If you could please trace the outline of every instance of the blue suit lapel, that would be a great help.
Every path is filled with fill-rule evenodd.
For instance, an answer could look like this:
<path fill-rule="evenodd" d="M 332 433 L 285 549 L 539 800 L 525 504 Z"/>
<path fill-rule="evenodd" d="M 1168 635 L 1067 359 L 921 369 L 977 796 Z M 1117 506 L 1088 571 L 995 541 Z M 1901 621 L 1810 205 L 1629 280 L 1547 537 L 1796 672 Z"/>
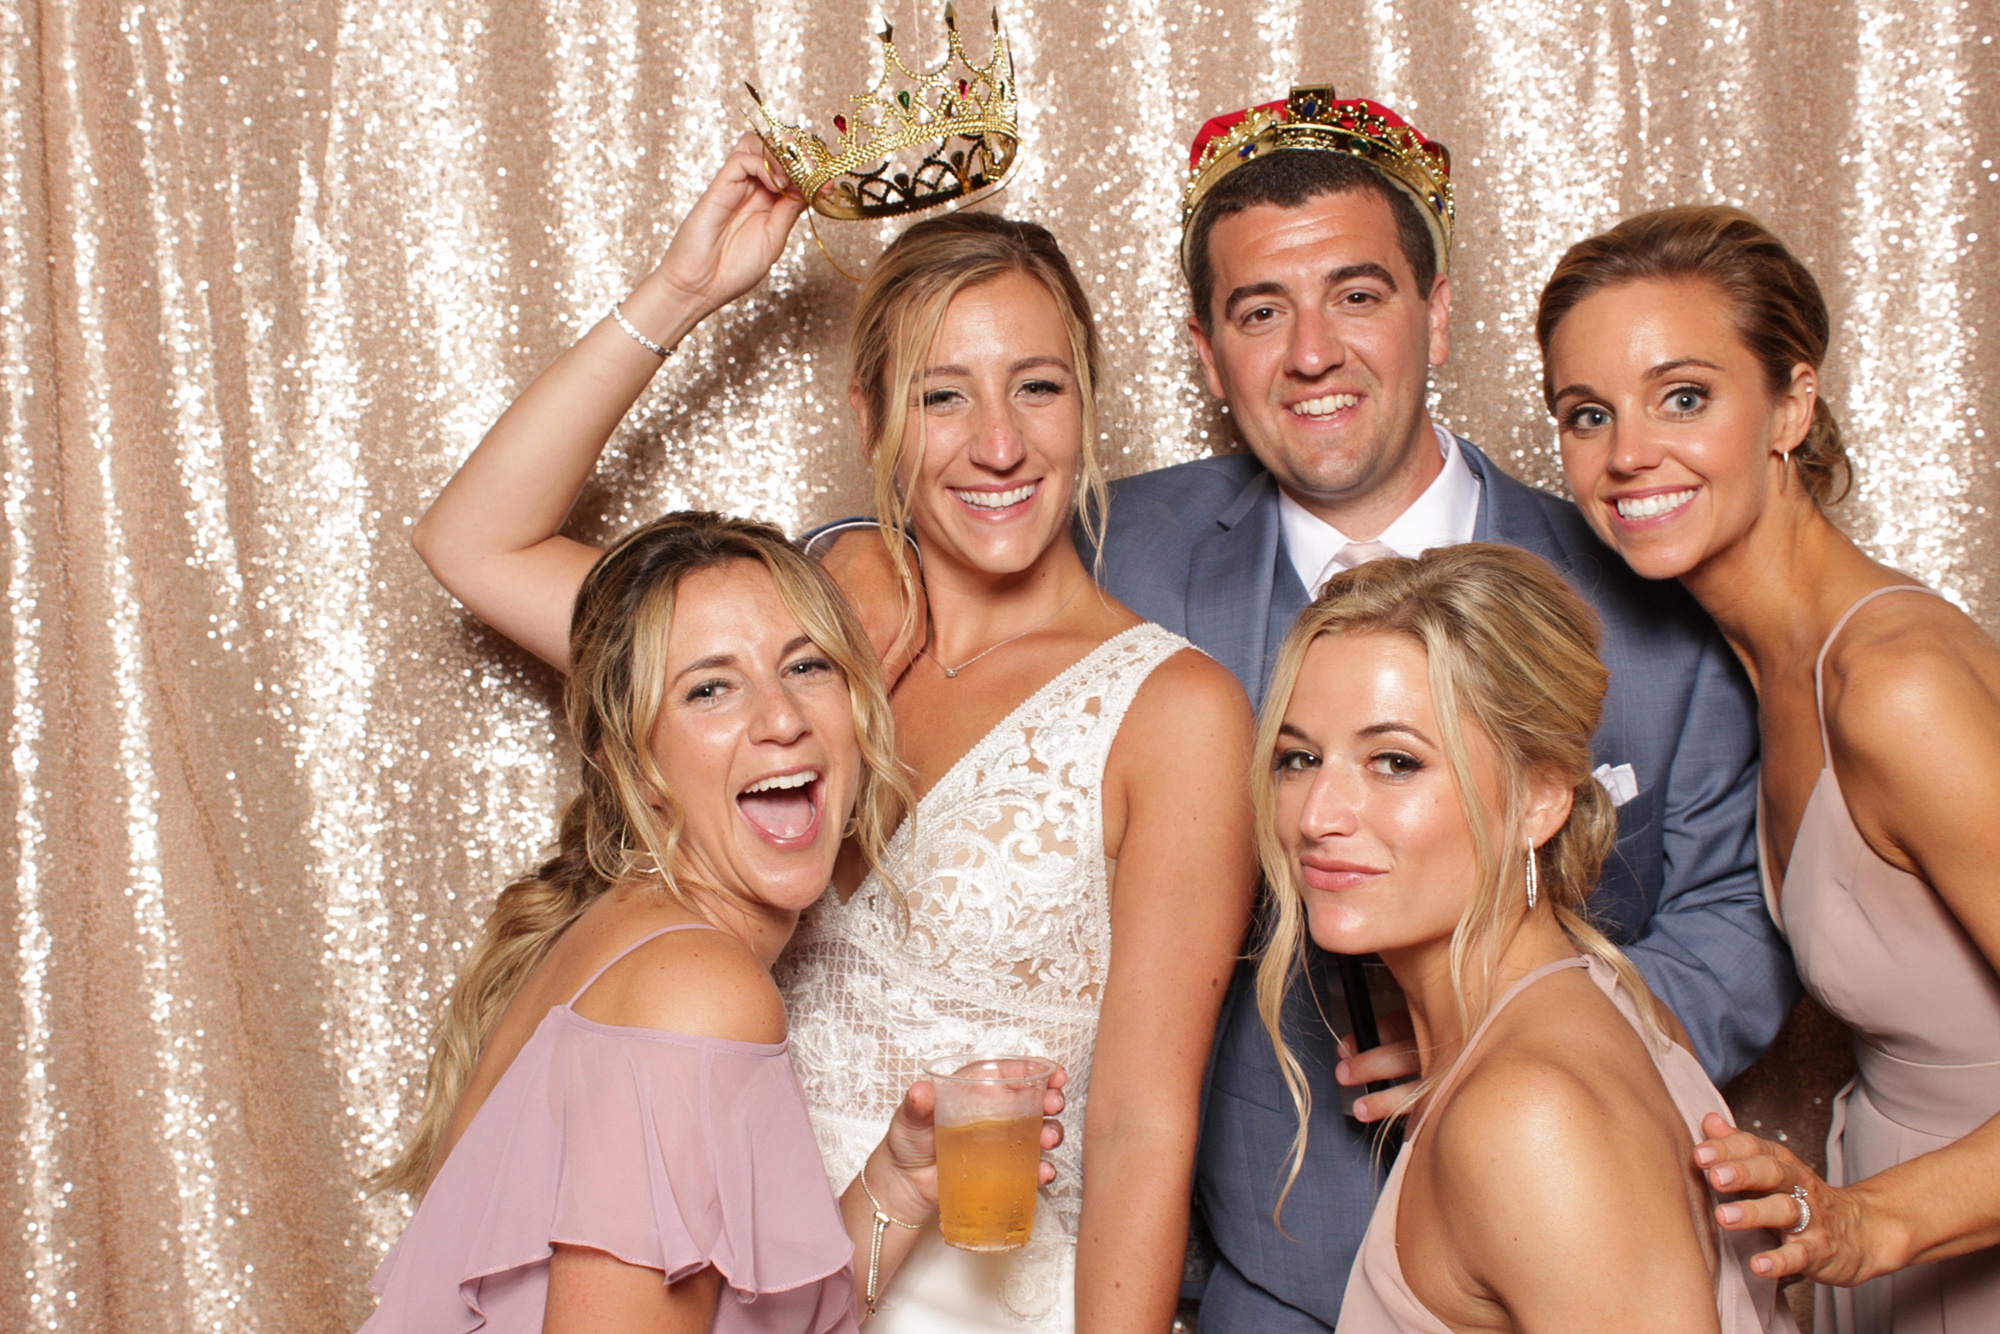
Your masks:
<path fill-rule="evenodd" d="M 1561 566 L 1568 556 L 1536 497 L 1536 492 L 1495 465 L 1479 448 L 1461 437 L 1453 436 L 1467 462 L 1481 482 L 1481 495 L 1473 541 L 1500 543 L 1520 547 Z"/>
<path fill-rule="evenodd" d="M 1307 599 L 1290 562 L 1282 558 L 1276 484 L 1269 474 L 1260 472 L 1216 519 L 1218 530 L 1195 544 L 1191 557 L 1186 616 L 1187 636 L 1237 675 L 1254 703 L 1260 702 L 1278 641 Z"/>

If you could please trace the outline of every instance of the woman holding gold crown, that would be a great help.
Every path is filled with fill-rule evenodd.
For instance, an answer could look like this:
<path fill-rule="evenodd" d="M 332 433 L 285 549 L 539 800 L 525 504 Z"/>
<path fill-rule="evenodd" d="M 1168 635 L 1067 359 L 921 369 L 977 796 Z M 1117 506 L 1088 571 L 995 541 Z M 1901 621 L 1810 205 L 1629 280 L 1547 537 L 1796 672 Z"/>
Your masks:
<path fill-rule="evenodd" d="M 1719 1231 L 1708 1214 L 1714 1200 L 1691 1156 L 1704 1116 L 1726 1110 L 1671 1013 L 1657 1002 L 1631 962 L 1588 920 L 1587 902 L 1617 837 L 1613 800 L 1593 776 L 1591 746 L 1610 676 L 1598 655 L 1598 618 L 1549 563 L 1516 547 L 1471 543 L 1370 562 L 1335 575 L 1283 642 L 1259 730 L 1259 848 L 1279 911 L 1256 979 L 1259 1005 L 1300 1112 L 1292 1175 L 1303 1160 L 1311 1088 L 1277 1021 L 1306 936 L 1328 951 L 1380 954 L 1408 998 L 1423 1078 L 1401 1112 L 1408 1129 L 1349 1275 L 1337 1328 L 1341 1334 L 1445 1334 L 1449 1331 L 1796 1331 L 1774 1281 L 1751 1272 L 1752 1236 Z"/>
<path fill-rule="evenodd" d="M 860 300 L 851 395 L 891 558 L 916 579 L 905 541 L 921 551 L 923 591 L 903 624 L 884 630 L 900 751 L 917 793 L 876 872 L 849 858 L 778 966 L 791 1022 L 791 1050 L 831 1175 L 850 1178 L 925 1061 L 960 1051 L 1048 1056 L 1068 1067 L 1071 1127 L 1025 1248 L 997 1256 L 953 1250 L 927 1231 L 875 1318 L 900 1331 L 1166 1329 L 1178 1295 L 1203 1073 L 1218 1008 L 1247 923 L 1255 879 L 1244 771 L 1253 726 L 1242 690 L 1225 669 L 1104 595 L 1077 553 L 1070 523 L 1100 516 L 1104 483 L 1094 451 L 1098 344 L 1081 286 L 1045 229 L 975 212 L 916 223 L 876 263 Z M 571 602 L 597 552 L 558 533 L 612 431 L 683 335 L 762 279 L 806 206 L 746 134 L 682 225 L 662 261 L 615 311 L 538 377 L 495 426 L 417 526 L 416 545 L 439 579 L 478 617 L 557 666 L 564 667 Z M 784 826 L 791 806 L 774 793 L 765 816 Z"/>

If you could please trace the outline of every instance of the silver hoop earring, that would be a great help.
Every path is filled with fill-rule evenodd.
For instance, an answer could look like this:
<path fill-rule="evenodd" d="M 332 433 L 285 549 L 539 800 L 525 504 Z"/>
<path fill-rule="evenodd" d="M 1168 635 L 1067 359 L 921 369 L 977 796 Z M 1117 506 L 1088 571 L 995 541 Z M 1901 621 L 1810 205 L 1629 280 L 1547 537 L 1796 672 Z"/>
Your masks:
<path fill-rule="evenodd" d="M 1531 911 L 1537 906 L 1539 891 L 1538 867 L 1535 846 L 1530 841 L 1527 847 L 1526 860 L 1527 904 Z"/>

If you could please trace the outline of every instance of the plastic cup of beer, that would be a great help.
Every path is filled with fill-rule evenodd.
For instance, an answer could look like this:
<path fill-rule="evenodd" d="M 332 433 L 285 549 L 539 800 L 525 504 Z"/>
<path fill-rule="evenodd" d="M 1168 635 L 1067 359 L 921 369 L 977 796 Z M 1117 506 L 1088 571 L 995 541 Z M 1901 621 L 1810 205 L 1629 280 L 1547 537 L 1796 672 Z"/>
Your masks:
<path fill-rule="evenodd" d="M 1047 1084 L 1056 1067 L 1049 1059 L 1012 1056 L 988 1057 L 966 1054 L 929 1062 L 924 1071 L 936 1089 L 936 1149 L 938 1166 L 940 1227 L 945 1242 L 962 1250 L 1001 1253 L 1027 1244 L 1033 1227 Z"/>

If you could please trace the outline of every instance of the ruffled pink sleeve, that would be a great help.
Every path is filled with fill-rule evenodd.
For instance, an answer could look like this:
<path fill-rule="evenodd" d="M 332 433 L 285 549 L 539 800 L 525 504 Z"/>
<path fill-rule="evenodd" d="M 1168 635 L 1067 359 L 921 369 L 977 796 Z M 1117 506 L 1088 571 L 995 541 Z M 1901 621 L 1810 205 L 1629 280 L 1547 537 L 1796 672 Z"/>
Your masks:
<path fill-rule="evenodd" d="M 373 1283 L 383 1302 L 365 1331 L 540 1331 L 546 1301 L 548 1262 L 556 1242 L 591 1247 L 674 1280 L 712 1264 L 727 1283 L 714 1328 L 723 1334 L 812 1334 L 854 1330 L 853 1249 L 828 1186 L 794 1071 L 781 1046 L 734 1043 L 599 1025 L 561 1009 L 552 1011 L 483 1106 Z"/>

